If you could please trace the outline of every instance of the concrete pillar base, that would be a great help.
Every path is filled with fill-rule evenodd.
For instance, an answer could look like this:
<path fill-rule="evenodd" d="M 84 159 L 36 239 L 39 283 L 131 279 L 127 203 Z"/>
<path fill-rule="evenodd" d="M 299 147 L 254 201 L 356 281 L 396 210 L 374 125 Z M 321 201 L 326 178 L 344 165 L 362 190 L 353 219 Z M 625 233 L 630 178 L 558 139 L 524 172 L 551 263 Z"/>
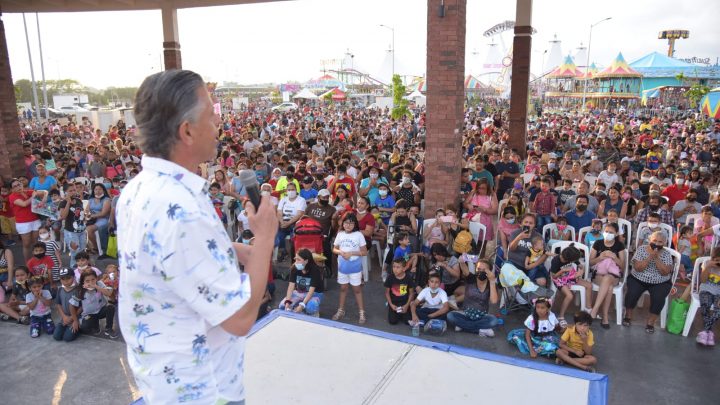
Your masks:
<path fill-rule="evenodd" d="M 182 63 L 180 45 L 178 42 L 163 42 L 164 54 L 164 60 L 165 70 L 176 69 L 182 69 Z"/>

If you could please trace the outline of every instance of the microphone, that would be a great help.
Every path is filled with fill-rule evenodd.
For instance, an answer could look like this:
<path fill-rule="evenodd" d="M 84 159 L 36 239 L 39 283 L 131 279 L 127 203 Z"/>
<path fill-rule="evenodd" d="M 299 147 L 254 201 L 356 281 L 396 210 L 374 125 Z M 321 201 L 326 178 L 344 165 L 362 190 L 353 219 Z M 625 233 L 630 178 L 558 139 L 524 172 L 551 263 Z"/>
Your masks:
<path fill-rule="evenodd" d="M 259 186 L 255 172 L 251 170 L 247 170 L 240 171 L 238 176 L 242 185 L 244 186 L 248 197 L 252 203 L 255 207 L 256 211 L 258 210 L 261 202 L 261 197 L 260 193 Z"/>

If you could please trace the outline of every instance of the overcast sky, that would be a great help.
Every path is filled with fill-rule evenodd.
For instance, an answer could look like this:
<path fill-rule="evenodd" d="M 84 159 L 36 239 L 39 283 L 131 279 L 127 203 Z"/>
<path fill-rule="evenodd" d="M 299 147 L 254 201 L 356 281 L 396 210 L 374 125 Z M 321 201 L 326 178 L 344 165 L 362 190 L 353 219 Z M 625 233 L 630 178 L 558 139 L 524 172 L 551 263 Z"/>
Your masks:
<path fill-rule="evenodd" d="M 423 75 L 425 71 L 427 2 L 423 0 L 300 0 L 287 2 L 178 10 L 180 40 L 184 68 L 197 71 L 208 80 L 249 83 L 304 81 L 322 75 L 321 60 L 341 59 L 348 48 L 354 56 L 354 66 L 371 74 L 378 72 L 391 42 L 391 32 L 378 26 L 384 24 L 395 27 L 396 71 L 403 74 Z M 714 62 L 720 54 L 720 1 L 716 0 L 573 0 L 534 0 L 533 25 L 538 31 L 533 37 L 532 72 L 540 72 L 543 52 L 554 35 L 562 42 L 563 54 L 574 53 L 580 42 L 587 43 L 590 24 L 608 16 L 613 19 L 594 27 L 590 60 L 607 66 L 620 50 L 629 62 L 655 51 L 666 53 L 666 41 L 657 39 L 658 32 L 667 29 L 688 29 L 691 37 L 677 42 L 676 57 L 708 57 Z M 144 77 L 160 70 L 163 38 L 161 16 L 158 11 L 40 14 L 46 79 L 72 78 L 92 87 L 138 86 Z M 468 0 L 466 56 L 466 72 L 478 75 L 490 41 L 481 34 L 490 27 L 505 20 L 514 20 L 515 1 Z M 22 15 L 6 14 L 2 17 L 5 22 L 13 79 L 30 78 L 30 73 Z M 26 15 L 36 77 L 41 78 L 35 15 Z M 509 31 L 502 38 L 508 47 L 513 40 Z"/>

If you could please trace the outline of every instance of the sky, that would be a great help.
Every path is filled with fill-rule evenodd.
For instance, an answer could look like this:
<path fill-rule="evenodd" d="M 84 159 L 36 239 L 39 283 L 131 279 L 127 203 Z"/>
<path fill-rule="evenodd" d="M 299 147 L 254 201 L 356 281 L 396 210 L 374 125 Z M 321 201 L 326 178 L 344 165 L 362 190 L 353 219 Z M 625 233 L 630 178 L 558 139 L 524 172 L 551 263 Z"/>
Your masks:
<path fill-rule="evenodd" d="M 354 67 L 373 75 L 378 72 L 392 42 L 391 31 L 379 26 L 384 23 L 395 30 L 396 73 L 421 76 L 425 73 L 427 4 L 425 0 L 299 0 L 285 2 L 185 9 L 178 10 L 179 37 L 184 68 L 196 71 L 209 81 L 231 81 L 245 84 L 296 81 L 304 82 L 323 75 L 322 60 L 341 60 L 346 52 L 352 53 Z M 667 29 L 687 29 L 691 38 L 677 41 L 676 57 L 710 58 L 713 63 L 720 57 L 720 26 L 717 22 L 720 11 L 719 0 L 573 0 L 534 0 L 532 25 L 537 31 L 532 40 L 531 72 L 540 73 L 545 49 L 556 34 L 564 54 L 574 53 L 581 42 L 587 44 L 590 24 L 607 17 L 613 18 L 594 27 L 591 48 L 591 62 L 608 66 L 620 51 L 629 63 L 653 51 L 666 53 L 667 41 L 657 39 L 658 32 Z M 160 11 L 39 14 L 46 79 L 71 78 L 94 88 L 138 86 L 145 77 L 160 70 L 162 61 L 162 24 Z M 481 34 L 495 24 L 515 18 L 515 0 L 467 0 L 466 74 L 480 74 L 490 40 Z M 31 78 L 22 14 L 3 14 L 13 79 Z M 36 80 L 40 80 L 41 74 L 35 14 L 26 15 Z M 496 37 L 496 43 L 512 44 L 512 32 Z"/>

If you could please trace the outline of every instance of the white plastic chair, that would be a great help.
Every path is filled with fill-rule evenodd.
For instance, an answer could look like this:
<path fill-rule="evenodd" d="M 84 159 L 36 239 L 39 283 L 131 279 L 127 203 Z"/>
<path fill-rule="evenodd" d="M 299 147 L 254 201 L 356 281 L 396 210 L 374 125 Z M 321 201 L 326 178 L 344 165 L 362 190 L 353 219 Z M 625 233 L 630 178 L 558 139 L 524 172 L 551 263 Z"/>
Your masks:
<path fill-rule="evenodd" d="M 671 278 L 672 287 L 674 287 L 681 265 L 681 254 L 675 250 L 671 248 L 663 248 L 668 251 L 673 257 L 673 266 L 674 266 Z M 665 297 L 665 302 L 661 312 L 660 317 L 661 328 L 665 330 L 667 319 L 667 310 L 669 306 L 669 295 Z M 649 296 L 649 292 L 645 291 L 641 296 L 638 302 L 638 306 L 642 306 L 645 294 Z"/>
<path fill-rule="evenodd" d="M 590 186 L 591 190 L 596 185 L 598 177 L 588 174 L 586 174 L 584 178 L 584 180 L 588 182 Z"/>
<path fill-rule="evenodd" d="M 632 223 L 626 219 L 618 218 L 619 232 L 627 232 L 627 234 L 622 234 L 625 238 L 625 245 L 630 246 L 632 239 Z M 607 217 L 602 219 L 603 227 L 607 222 Z M 672 237 L 672 234 L 669 235 Z"/>
<path fill-rule="evenodd" d="M 612 290 L 615 300 L 616 320 L 617 326 L 622 324 L 622 320 L 624 301 L 624 287 L 626 283 L 629 272 L 629 264 L 630 258 L 628 249 L 624 249 L 621 253 L 624 257 L 624 261 L 623 276 L 622 281 L 618 283 L 618 285 L 614 286 Z M 592 288 L 594 292 L 599 292 L 600 286 L 591 281 L 592 283 Z"/>
<path fill-rule="evenodd" d="M 532 173 L 523 173 L 522 176 L 524 184 L 525 185 L 526 185 L 533 181 L 533 180 L 536 176 L 536 174 Z"/>
<path fill-rule="evenodd" d="M 379 262 L 379 266 L 382 268 L 383 261 L 382 252 L 380 241 L 376 240 L 372 240 L 371 251 L 373 247 L 374 248 L 375 248 L 378 258 Z"/>
<path fill-rule="evenodd" d="M 696 258 L 690 286 L 691 290 L 691 300 L 682 334 L 685 337 L 687 337 L 697 312 L 700 306 L 699 295 L 700 274 L 704 263 L 711 259 L 709 256 Z"/>
<path fill-rule="evenodd" d="M 702 214 L 698 213 L 696 214 L 687 214 L 686 216 L 685 225 L 689 225 L 692 223 L 694 228 L 694 224 L 697 223 L 698 219 L 701 219 Z"/>
<path fill-rule="evenodd" d="M 583 268 L 583 279 L 589 282 L 589 277 L 590 267 L 589 263 L 590 257 L 590 252 L 588 247 L 581 243 L 573 241 L 558 241 L 551 246 L 550 251 L 560 254 L 564 249 L 574 245 L 577 248 L 583 252 L 583 259 L 580 264 Z M 585 287 L 575 284 L 570 287 L 571 291 L 578 293 L 580 298 L 580 304 L 583 311 L 586 307 L 586 292 Z M 557 288 L 554 283 L 554 282 L 550 281 L 551 288 L 556 294 Z M 546 268 L 550 269 L 550 262 L 551 258 L 546 259 Z"/>
<path fill-rule="evenodd" d="M 472 235 L 475 242 L 478 246 L 481 253 L 485 245 L 486 234 L 487 230 L 485 225 L 480 223 L 471 221 L 469 224 L 469 230 Z M 480 233 L 482 233 L 482 239 L 480 239 Z"/>
<path fill-rule="evenodd" d="M 666 231 L 667 235 L 666 245 L 667 249 L 672 247 L 672 242 L 674 231 L 671 226 L 664 223 L 660 223 L 657 229 L 661 229 Z M 637 231 L 636 235 L 637 235 L 635 243 L 635 249 L 636 251 L 641 241 L 639 236 L 644 228 L 648 228 L 648 222 L 642 222 L 638 224 Z"/>
<path fill-rule="evenodd" d="M 554 223 L 550 223 L 552 224 L 547 224 L 543 226 L 542 234 L 543 240 L 548 240 L 549 236 L 551 230 L 557 230 L 557 225 Z M 572 242 L 576 240 L 576 235 L 574 227 L 570 226 L 569 224 L 567 229 L 569 229 L 571 233 L 571 241 L 567 242 Z"/>
<path fill-rule="evenodd" d="M 579 229 L 577 241 L 582 244 L 584 244 L 584 240 L 587 233 L 592 231 L 592 226 L 586 226 Z"/>
<path fill-rule="evenodd" d="M 506 207 L 509 201 L 509 199 L 503 199 L 499 201 L 498 206 L 497 223 L 499 223 L 499 222 L 502 217 L 504 208 Z"/>

